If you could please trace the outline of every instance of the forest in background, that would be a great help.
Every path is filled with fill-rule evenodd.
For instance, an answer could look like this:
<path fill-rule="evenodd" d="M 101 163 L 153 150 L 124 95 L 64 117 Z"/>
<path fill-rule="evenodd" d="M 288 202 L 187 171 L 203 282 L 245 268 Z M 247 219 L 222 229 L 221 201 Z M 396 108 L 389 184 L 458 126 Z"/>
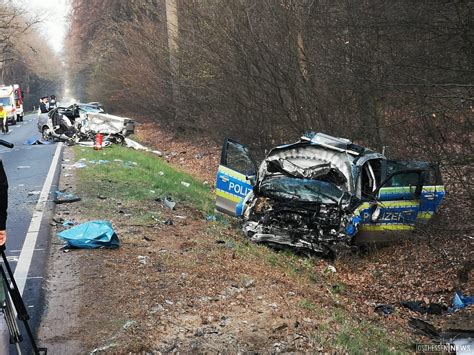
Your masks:
<path fill-rule="evenodd" d="M 391 158 L 418 158 L 440 163 L 456 207 L 472 212 L 472 149 L 474 78 L 474 5 L 468 1 L 433 2 L 427 1 L 397 1 L 235 0 L 74 0 L 71 26 L 66 45 L 70 82 L 74 93 L 85 101 L 102 101 L 107 110 L 157 122 L 164 129 L 177 133 L 192 133 L 194 137 L 205 135 L 220 141 L 225 137 L 234 137 L 261 153 L 277 144 L 295 141 L 306 131 L 319 131 L 347 138 L 386 153 Z"/>
<path fill-rule="evenodd" d="M 36 18 L 32 18 L 14 6 L 11 1 L 0 0 L 0 16 L 2 20 L 0 24 L 0 83 L 5 85 L 20 84 L 25 95 L 24 106 L 26 111 L 32 110 L 34 105 L 38 107 L 39 97 L 59 94 L 62 84 L 62 75 L 61 64 L 59 59 L 47 44 L 47 40 L 41 36 L 38 30 L 39 20 Z"/>

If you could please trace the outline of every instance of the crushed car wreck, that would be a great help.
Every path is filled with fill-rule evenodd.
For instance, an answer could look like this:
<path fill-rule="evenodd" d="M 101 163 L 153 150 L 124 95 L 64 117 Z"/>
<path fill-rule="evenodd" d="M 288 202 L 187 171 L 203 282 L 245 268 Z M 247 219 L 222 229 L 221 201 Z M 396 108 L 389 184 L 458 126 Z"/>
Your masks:
<path fill-rule="evenodd" d="M 304 137 L 298 142 L 273 148 L 260 165 L 257 173 L 256 165 L 247 148 L 238 142 L 228 139 L 224 143 L 216 184 L 216 209 L 221 212 L 243 218 L 243 231 L 250 240 L 328 255 L 335 255 L 341 250 L 362 243 L 392 240 L 408 234 L 413 230 L 416 224 L 427 220 L 436 212 L 444 196 L 444 191 L 438 166 L 425 162 L 391 161 L 381 154 L 355 144 L 348 140 L 319 133 L 310 138 Z"/>
<path fill-rule="evenodd" d="M 42 135 L 44 140 L 56 140 L 63 141 L 69 144 L 74 144 L 83 141 L 93 141 L 96 134 L 99 133 L 104 135 L 104 141 L 109 141 L 113 143 L 117 143 L 124 144 L 126 137 L 134 133 L 135 125 L 135 121 L 131 119 L 108 114 L 100 107 L 88 104 L 74 104 L 67 107 L 59 107 L 38 116 L 37 126 Z"/>

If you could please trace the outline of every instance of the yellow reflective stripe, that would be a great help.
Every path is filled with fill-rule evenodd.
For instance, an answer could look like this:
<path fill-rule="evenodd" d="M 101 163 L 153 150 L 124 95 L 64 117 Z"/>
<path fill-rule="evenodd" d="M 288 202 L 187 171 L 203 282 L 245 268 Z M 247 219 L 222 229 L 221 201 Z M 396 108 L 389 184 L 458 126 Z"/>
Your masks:
<path fill-rule="evenodd" d="M 415 187 L 410 188 L 409 186 L 403 186 L 401 187 L 384 187 L 380 188 L 380 193 L 394 193 L 411 192 L 411 189 L 415 190 Z"/>
<path fill-rule="evenodd" d="M 356 215 L 360 213 L 361 211 L 370 207 L 370 203 L 366 202 L 363 203 L 355 209 L 354 214 Z"/>
<path fill-rule="evenodd" d="M 380 201 L 380 206 L 381 208 L 388 207 L 418 207 L 419 205 L 419 203 L 417 201 L 411 200 L 404 201 L 398 200 L 394 201 Z"/>
<path fill-rule="evenodd" d="M 442 185 L 438 185 L 434 186 L 423 186 L 423 191 L 429 191 L 444 192 L 445 190 L 444 186 Z"/>
<path fill-rule="evenodd" d="M 433 217 L 434 213 L 432 212 L 419 212 L 417 216 L 418 219 L 429 219 Z"/>
<path fill-rule="evenodd" d="M 249 183 L 245 175 L 230 169 L 224 166 L 220 165 L 218 171 L 227 175 L 234 178 L 244 182 Z"/>
<path fill-rule="evenodd" d="M 413 185 L 411 188 L 408 186 L 402 186 L 400 187 L 383 187 L 380 189 L 380 193 L 395 193 L 399 192 L 400 193 L 407 192 L 411 192 L 411 190 L 415 190 L 415 188 Z M 422 190 L 425 191 L 429 191 L 444 192 L 445 190 L 444 186 L 442 185 L 437 185 L 435 186 L 423 186 Z"/>
<path fill-rule="evenodd" d="M 216 189 L 216 195 L 225 199 L 229 200 L 233 202 L 238 203 L 241 201 L 241 198 L 237 196 L 231 194 L 225 191 L 218 189 Z"/>
<path fill-rule="evenodd" d="M 403 224 L 396 224 L 370 225 L 363 224 L 359 225 L 359 230 L 362 231 L 385 231 L 404 230 L 413 230 L 414 226 L 407 225 Z"/>

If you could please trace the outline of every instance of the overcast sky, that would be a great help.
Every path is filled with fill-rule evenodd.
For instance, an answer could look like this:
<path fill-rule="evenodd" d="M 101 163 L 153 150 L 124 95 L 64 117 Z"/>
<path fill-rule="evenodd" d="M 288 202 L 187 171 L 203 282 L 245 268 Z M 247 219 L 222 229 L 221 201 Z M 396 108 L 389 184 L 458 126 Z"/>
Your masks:
<path fill-rule="evenodd" d="M 68 26 L 68 17 L 70 10 L 70 6 L 71 0 L 12 0 L 11 2 L 15 5 L 23 9 L 33 17 L 37 17 L 42 21 L 37 27 L 38 29 L 44 37 L 46 43 L 52 47 L 54 51 L 58 53 L 62 50 L 64 41 Z"/>

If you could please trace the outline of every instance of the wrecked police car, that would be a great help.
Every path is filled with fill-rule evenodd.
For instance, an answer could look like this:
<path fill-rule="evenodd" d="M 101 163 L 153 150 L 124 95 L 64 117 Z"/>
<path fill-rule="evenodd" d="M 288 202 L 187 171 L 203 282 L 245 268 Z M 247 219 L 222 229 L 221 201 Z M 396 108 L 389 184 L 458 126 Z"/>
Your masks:
<path fill-rule="evenodd" d="M 243 231 L 248 238 L 253 241 L 318 253 L 325 255 L 335 255 L 341 250 L 363 243 L 388 241 L 409 235 L 417 223 L 427 221 L 437 210 L 444 196 L 444 190 L 438 166 L 427 162 L 411 161 L 391 161 L 381 154 L 355 144 L 348 140 L 318 133 L 309 138 L 303 137 L 296 143 L 277 147 L 271 150 L 258 169 L 248 149 L 238 142 L 228 139 L 224 143 L 216 184 L 216 210 L 243 219 Z"/>

